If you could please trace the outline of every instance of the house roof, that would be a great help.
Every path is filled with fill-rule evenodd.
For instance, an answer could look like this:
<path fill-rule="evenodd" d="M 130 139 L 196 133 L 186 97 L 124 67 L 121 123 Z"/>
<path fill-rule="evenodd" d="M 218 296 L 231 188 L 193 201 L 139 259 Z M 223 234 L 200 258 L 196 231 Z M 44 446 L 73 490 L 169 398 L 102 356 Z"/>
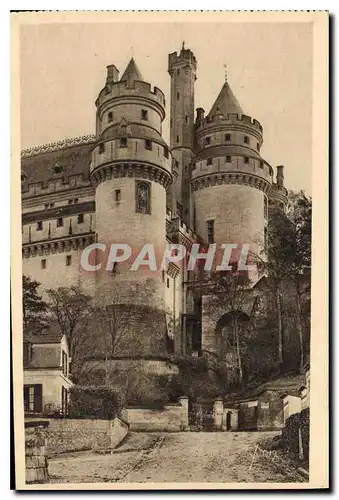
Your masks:
<path fill-rule="evenodd" d="M 49 151 L 36 154 L 26 157 L 22 157 L 21 162 L 22 173 L 25 175 L 25 185 L 41 182 L 46 184 L 53 179 L 62 178 L 63 182 L 67 182 L 68 177 L 74 175 L 83 175 L 83 180 L 88 180 L 90 168 L 90 151 L 94 142 L 94 138 L 92 143 L 85 143 L 74 146 L 67 147 L 67 142 L 64 148 L 53 150 L 52 146 Z M 57 165 L 61 168 L 62 172 L 56 174 L 55 169 Z"/>
<path fill-rule="evenodd" d="M 55 324 L 52 324 L 46 328 L 36 329 L 24 329 L 24 333 L 23 338 L 24 342 L 29 342 L 35 344 L 51 344 L 60 343 L 62 339 L 63 335 L 59 327 Z"/>
<path fill-rule="evenodd" d="M 225 118 L 228 114 L 233 113 L 241 115 L 245 114 L 242 108 L 229 85 L 227 81 L 226 81 L 223 86 L 215 102 L 212 107 L 210 112 L 208 116 L 212 117 L 218 114 L 222 114 Z"/>
<path fill-rule="evenodd" d="M 143 78 L 140 71 L 137 66 L 135 61 L 133 57 L 132 57 L 125 70 L 120 80 L 121 81 L 127 81 L 130 86 L 135 80 L 142 81 L 143 81 Z"/>

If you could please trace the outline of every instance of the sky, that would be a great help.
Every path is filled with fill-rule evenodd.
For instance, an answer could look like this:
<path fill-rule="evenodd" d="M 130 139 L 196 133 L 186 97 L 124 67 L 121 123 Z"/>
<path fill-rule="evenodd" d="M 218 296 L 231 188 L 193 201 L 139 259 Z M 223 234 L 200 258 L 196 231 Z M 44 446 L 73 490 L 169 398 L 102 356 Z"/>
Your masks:
<path fill-rule="evenodd" d="M 146 81 L 160 88 L 166 94 L 167 114 L 163 127 L 164 137 L 169 143 L 169 99 L 170 78 L 167 71 L 168 54 L 180 50 L 183 40 L 186 48 L 191 48 L 197 59 L 197 80 L 195 86 L 195 107 L 203 107 L 207 113 L 212 106 L 224 82 L 226 63 L 229 84 L 246 114 L 260 121 L 264 129 L 264 142 L 261 154 L 272 166 L 284 165 L 286 188 L 296 190 L 304 190 L 311 195 L 312 171 L 312 48 L 313 40 L 311 23 L 214 23 L 197 23 L 177 22 L 124 24 L 120 22 L 103 24 L 48 24 L 26 25 L 21 28 L 20 58 L 21 114 L 21 149 L 95 132 L 95 99 L 105 84 L 107 64 L 115 64 L 122 74 L 132 55 Z"/>

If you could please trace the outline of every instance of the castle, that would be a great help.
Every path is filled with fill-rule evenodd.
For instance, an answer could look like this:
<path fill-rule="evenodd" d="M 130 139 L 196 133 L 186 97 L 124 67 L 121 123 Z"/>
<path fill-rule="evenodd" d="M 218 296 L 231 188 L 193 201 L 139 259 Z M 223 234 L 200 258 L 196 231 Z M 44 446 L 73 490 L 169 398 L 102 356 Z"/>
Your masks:
<path fill-rule="evenodd" d="M 144 80 L 133 57 L 121 77 L 115 65 L 108 66 L 106 81 L 96 100 L 96 134 L 36 147 L 23 151 L 21 157 L 23 274 L 34 278 L 46 289 L 64 286 L 78 286 L 103 306 L 117 308 L 121 317 L 127 318 L 129 334 L 117 357 L 121 360 L 139 359 L 160 369 L 164 354 L 172 352 L 184 355 L 216 350 L 218 345 L 216 331 L 224 324 L 222 309 L 212 317 L 204 310 L 205 296 L 194 289 L 195 274 L 187 269 L 187 261 L 170 264 L 166 272 L 160 269 L 151 272 L 144 267 L 132 272 L 121 262 L 110 271 L 90 272 L 83 270 L 80 261 L 83 249 L 95 242 L 128 244 L 136 251 L 151 242 L 161 256 L 166 243 L 181 243 L 189 253 L 194 243 L 250 243 L 256 253 L 267 244 L 267 228 L 271 205 L 284 210 L 287 200 L 282 166 L 272 167 L 260 154 L 263 141 L 263 127 L 257 120 L 246 115 L 226 80 L 207 116 L 202 108 L 195 109 L 194 88 L 198 63 L 193 53 L 183 45 L 181 51 L 168 55 L 168 70 L 171 80 L 170 111 L 170 145 L 162 137 L 162 123 L 165 117 L 165 95 Z"/>

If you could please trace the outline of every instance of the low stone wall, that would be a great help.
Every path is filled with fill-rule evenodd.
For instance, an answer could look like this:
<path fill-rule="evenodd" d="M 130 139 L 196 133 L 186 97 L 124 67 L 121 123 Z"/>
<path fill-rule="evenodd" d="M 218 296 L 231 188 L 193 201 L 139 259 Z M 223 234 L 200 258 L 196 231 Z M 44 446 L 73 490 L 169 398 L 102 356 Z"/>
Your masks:
<path fill-rule="evenodd" d="M 47 443 L 47 455 L 52 456 L 62 453 L 86 450 L 107 450 L 114 449 L 128 433 L 128 425 L 119 418 L 112 420 L 86 419 L 66 419 L 50 419 L 48 430 L 46 431 Z"/>
<path fill-rule="evenodd" d="M 282 439 L 284 447 L 300 459 L 308 463 L 309 459 L 309 407 L 299 413 L 296 413 L 290 416 L 286 421 L 286 425 L 282 432 Z"/>
<path fill-rule="evenodd" d="M 162 408 L 136 407 L 131 407 L 124 410 L 122 414 L 124 419 L 128 422 L 131 431 L 165 431 L 174 432 L 188 430 L 188 400 L 184 399 L 180 403 L 176 404 L 166 405 Z"/>

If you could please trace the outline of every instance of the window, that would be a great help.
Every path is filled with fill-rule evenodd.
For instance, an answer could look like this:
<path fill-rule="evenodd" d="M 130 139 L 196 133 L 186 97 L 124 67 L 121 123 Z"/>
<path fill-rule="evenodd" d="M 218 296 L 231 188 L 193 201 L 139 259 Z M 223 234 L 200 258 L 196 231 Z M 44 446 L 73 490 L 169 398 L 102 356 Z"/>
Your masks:
<path fill-rule="evenodd" d="M 264 164 L 261 160 L 260 164 L 260 168 L 262 168 L 263 170 L 264 166 Z"/>
<path fill-rule="evenodd" d="M 168 277 L 167 279 L 166 282 L 167 280 L 166 286 L 167 284 L 167 288 L 170 288 L 170 281 Z"/>
<path fill-rule="evenodd" d="M 143 109 L 141 111 L 141 118 L 142 120 L 146 120 L 147 122 L 148 118 L 148 111 Z"/>
<path fill-rule="evenodd" d="M 68 357 L 66 352 L 64 351 L 62 351 L 62 371 L 63 375 L 67 376 L 68 374 Z"/>
<path fill-rule="evenodd" d="M 249 137 L 248 136 L 244 136 L 244 142 L 245 144 L 249 144 Z"/>
<path fill-rule="evenodd" d="M 66 266 L 71 266 L 72 261 L 72 257 L 71 255 L 67 255 L 66 258 Z"/>
<path fill-rule="evenodd" d="M 231 163 L 231 156 L 226 156 L 226 163 Z"/>
<path fill-rule="evenodd" d="M 247 164 L 249 163 L 249 158 L 248 157 L 244 157 L 244 163 Z"/>
<path fill-rule="evenodd" d="M 75 198 L 74 201 L 74 203 L 78 203 L 79 199 L 77 198 Z"/>
<path fill-rule="evenodd" d="M 27 412 L 33 412 L 38 413 L 42 412 L 42 384 L 37 384 L 33 385 L 24 385 L 24 410 Z"/>
<path fill-rule="evenodd" d="M 225 141 L 231 141 L 231 134 L 225 134 Z"/>
<path fill-rule="evenodd" d="M 211 220 L 207 221 L 207 242 L 210 244 L 214 243 L 214 220 Z"/>
<path fill-rule="evenodd" d="M 164 147 L 164 157 L 167 158 L 169 157 L 169 151 L 167 147 Z"/>
<path fill-rule="evenodd" d="M 178 70 L 177 68 L 177 74 L 179 77 L 180 72 L 179 68 Z"/>
<path fill-rule="evenodd" d="M 264 216 L 267 220 L 268 214 L 268 205 L 267 198 L 268 197 L 264 196 Z"/>
<path fill-rule="evenodd" d="M 69 199 L 68 202 L 69 205 L 73 203 L 73 199 Z"/>
<path fill-rule="evenodd" d="M 43 223 L 42 221 L 38 221 L 37 224 L 36 230 L 38 231 L 42 231 L 43 229 Z"/>
<path fill-rule="evenodd" d="M 23 345 L 23 363 L 24 367 L 28 367 L 30 363 L 31 357 L 31 344 L 27 342 L 24 342 Z"/>
<path fill-rule="evenodd" d="M 151 184 L 143 181 L 137 181 L 136 184 L 136 212 L 146 214 L 150 214 L 151 212 L 151 198 L 150 194 L 151 188 Z"/>
<path fill-rule="evenodd" d="M 185 115 L 185 122 L 188 123 L 188 117 L 189 116 Z"/>
<path fill-rule="evenodd" d="M 115 201 L 117 205 L 119 205 L 121 200 L 121 191 L 120 189 L 116 189 L 115 192 Z"/>
<path fill-rule="evenodd" d="M 126 148 L 127 146 L 127 138 L 120 138 L 120 148 Z"/>
<path fill-rule="evenodd" d="M 179 92 L 177 92 L 177 100 L 179 100 L 180 96 Z"/>
<path fill-rule="evenodd" d="M 211 137 L 206 137 L 205 140 L 205 145 L 210 145 L 211 143 Z"/>
<path fill-rule="evenodd" d="M 58 218 L 57 221 L 57 227 L 63 227 L 63 218 Z"/>
<path fill-rule="evenodd" d="M 260 148 L 260 145 L 257 141 L 257 149 L 259 152 Z"/>
<path fill-rule="evenodd" d="M 179 135 L 177 135 L 176 138 L 176 142 L 179 143 Z"/>
<path fill-rule="evenodd" d="M 213 161 L 213 159 L 212 158 L 208 158 L 207 161 L 207 165 L 212 165 Z"/>
<path fill-rule="evenodd" d="M 107 119 L 107 120 L 109 123 L 113 121 L 113 114 L 112 112 L 108 112 Z"/>
<path fill-rule="evenodd" d="M 53 208 L 55 204 L 54 203 L 50 203 L 50 208 Z"/>
<path fill-rule="evenodd" d="M 146 139 L 145 142 L 145 149 L 152 150 L 152 141 L 148 139 Z"/>
<path fill-rule="evenodd" d="M 100 143 L 99 146 L 99 154 L 101 154 L 105 152 L 105 145 L 104 143 Z"/>
<path fill-rule="evenodd" d="M 65 415 L 68 413 L 68 391 L 63 385 L 62 387 L 61 400 L 61 404 L 62 414 Z"/>
<path fill-rule="evenodd" d="M 78 224 L 83 224 L 84 222 L 84 214 L 78 214 L 78 219 L 77 217 Z"/>
<path fill-rule="evenodd" d="M 41 262 L 41 269 L 46 269 L 46 259 L 42 259 Z"/>

